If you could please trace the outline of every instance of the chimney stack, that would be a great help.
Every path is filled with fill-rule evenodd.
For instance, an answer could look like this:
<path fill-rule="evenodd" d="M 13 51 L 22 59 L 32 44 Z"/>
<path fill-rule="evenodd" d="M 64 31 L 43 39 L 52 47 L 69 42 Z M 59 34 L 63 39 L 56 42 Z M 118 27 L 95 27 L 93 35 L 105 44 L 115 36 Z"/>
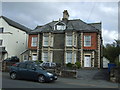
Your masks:
<path fill-rule="evenodd" d="M 68 20 L 69 16 L 69 14 L 67 10 L 64 10 L 63 14 L 63 18 L 61 19 L 65 20 Z"/>

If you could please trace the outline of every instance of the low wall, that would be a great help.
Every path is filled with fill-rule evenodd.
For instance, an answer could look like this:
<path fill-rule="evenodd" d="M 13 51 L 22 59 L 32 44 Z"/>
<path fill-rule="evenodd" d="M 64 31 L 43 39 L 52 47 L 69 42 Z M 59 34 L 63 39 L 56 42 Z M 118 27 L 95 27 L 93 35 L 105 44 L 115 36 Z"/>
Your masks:
<path fill-rule="evenodd" d="M 116 82 L 120 83 L 120 67 L 113 67 L 115 68 L 111 68 L 110 73 L 110 81 L 115 82 Z"/>
<path fill-rule="evenodd" d="M 47 69 L 48 72 L 49 70 L 49 72 L 57 74 L 58 76 L 65 77 L 77 78 L 77 71 L 75 70 L 65 70 L 53 69 Z"/>

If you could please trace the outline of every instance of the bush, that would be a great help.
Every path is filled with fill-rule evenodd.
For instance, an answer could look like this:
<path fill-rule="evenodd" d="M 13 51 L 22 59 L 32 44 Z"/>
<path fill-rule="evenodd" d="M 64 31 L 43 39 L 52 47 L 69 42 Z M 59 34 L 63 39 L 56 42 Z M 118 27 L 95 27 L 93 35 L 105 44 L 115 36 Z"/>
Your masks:
<path fill-rule="evenodd" d="M 71 63 L 67 63 L 66 66 L 70 68 L 74 65 Z"/>
<path fill-rule="evenodd" d="M 37 60 L 34 62 L 39 63 L 43 63 L 43 61 L 41 60 Z"/>
<path fill-rule="evenodd" d="M 75 64 L 77 65 L 78 69 L 81 67 L 81 63 L 77 61 Z"/>

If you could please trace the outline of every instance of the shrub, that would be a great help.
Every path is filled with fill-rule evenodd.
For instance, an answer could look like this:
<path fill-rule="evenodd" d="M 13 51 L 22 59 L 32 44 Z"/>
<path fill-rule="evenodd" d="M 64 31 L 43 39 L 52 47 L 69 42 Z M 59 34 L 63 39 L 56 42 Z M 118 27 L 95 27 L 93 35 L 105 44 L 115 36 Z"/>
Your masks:
<path fill-rule="evenodd" d="M 81 63 L 77 61 L 75 64 L 77 65 L 78 69 L 81 67 Z"/>
<path fill-rule="evenodd" d="M 43 61 L 41 60 L 37 60 L 34 62 L 39 63 L 43 63 Z"/>
<path fill-rule="evenodd" d="M 72 63 L 67 63 L 66 66 L 71 68 L 73 65 Z"/>

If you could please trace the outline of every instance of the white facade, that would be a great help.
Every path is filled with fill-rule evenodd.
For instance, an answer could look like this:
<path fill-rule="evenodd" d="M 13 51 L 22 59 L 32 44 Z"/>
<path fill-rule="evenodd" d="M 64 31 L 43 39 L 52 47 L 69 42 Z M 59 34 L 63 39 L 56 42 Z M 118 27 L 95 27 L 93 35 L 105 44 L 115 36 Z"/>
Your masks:
<path fill-rule="evenodd" d="M 20 53 L 24 51 L 26 48 L 27 50 L 27 44 L 28 36 L 26 32 L 14 27 L 9 25 L 3 18 L 0 18 L 0 28 L 3 28 L 3 33 L 0 33 L 0 41 L 2 38 L 3 41 L 2 46 L 0 46 L 1 47 L 5 47 L 6 52 L 7 50 L 7 55 L 5 55 L 4 59 L 12 56 L 18 56 L 20 59 Z"/>
<path fill-rule="evenodd" d="M 103 68 L 108 68 L 108 63 L 110 62 L 107 58 L 103 57 Z"/>

